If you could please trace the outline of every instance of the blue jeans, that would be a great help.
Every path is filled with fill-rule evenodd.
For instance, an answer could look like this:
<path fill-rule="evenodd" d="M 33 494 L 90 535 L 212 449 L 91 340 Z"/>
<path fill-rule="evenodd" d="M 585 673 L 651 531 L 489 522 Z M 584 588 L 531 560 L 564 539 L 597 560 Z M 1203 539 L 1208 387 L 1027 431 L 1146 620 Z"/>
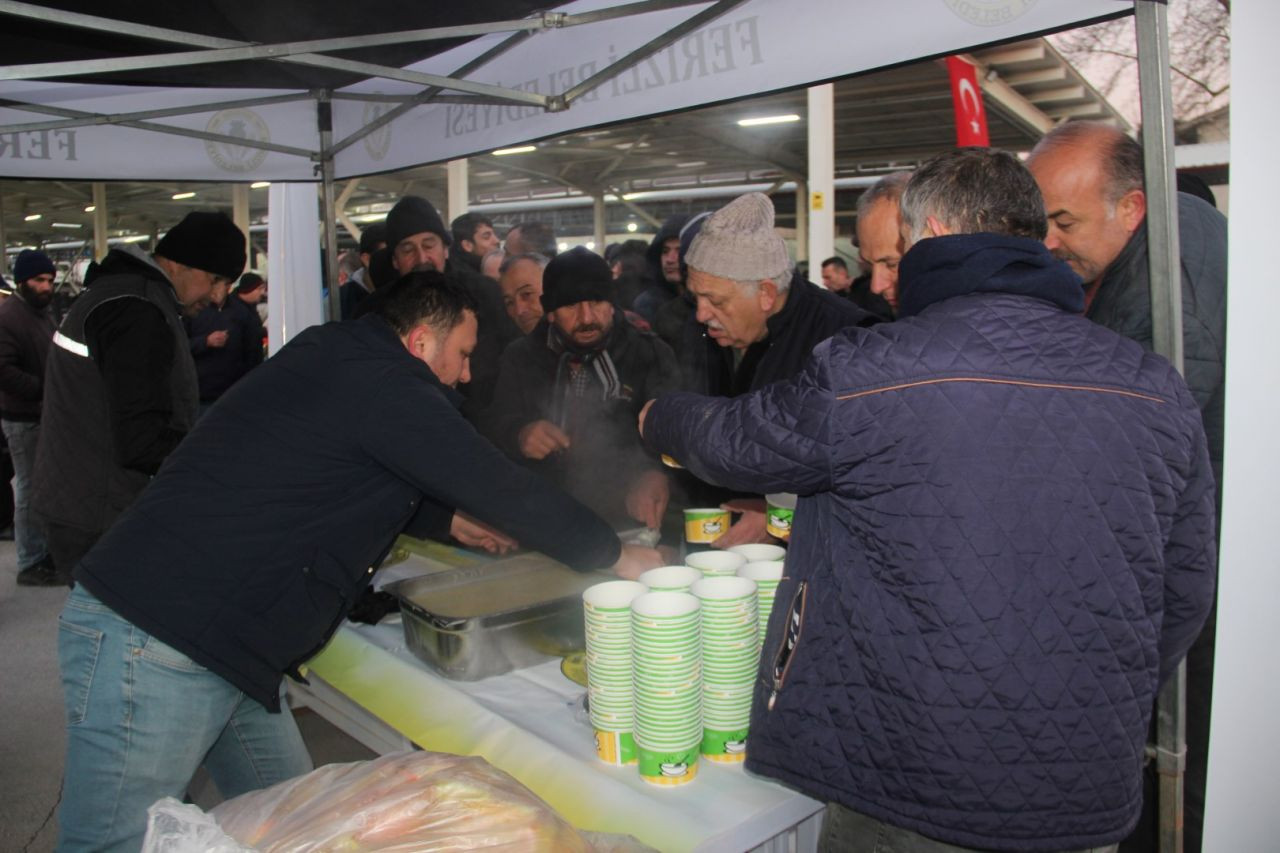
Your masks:
<path fill-rule="evenodd" d="M 43 532 L 30 509 L 31 496 L 33 487 L 32 472 L 39 429 L 39 422 L 12 421 L 4 418 L 0 423 L 11 455 L 14 471 L 14 530 L 17 553 L 17 565 L 20 572 L 38 564 L 47 557 L 47 547 Z M 68 572 L 71 567 L 65 567 Z"/>
<path fill-rule="evenodd" d="M 907 829 L 894 826 L 835 803 L 828 803 L 818 844 L 819 853 L 977 853 L 971 848 L 966 848 L 931 839 Z M 1116 853 L 1117 844 L 1081 851 L 1077 853 Z"/>
<path fill-rule="evenodd" d="M 310 771 L 313 766 L 289 709 L 274 715 L 219 676 L 125 620 L 78 585 L 70 594 L 59 620 L 59 656 L 67 717 L 67 752 L 59 820 L 58 851 L 137 851 L 141 846 L 150 805 L 166 795 L 181 799 L 195 771 L 202 763 L 225 798 L 259 789 Z"/>

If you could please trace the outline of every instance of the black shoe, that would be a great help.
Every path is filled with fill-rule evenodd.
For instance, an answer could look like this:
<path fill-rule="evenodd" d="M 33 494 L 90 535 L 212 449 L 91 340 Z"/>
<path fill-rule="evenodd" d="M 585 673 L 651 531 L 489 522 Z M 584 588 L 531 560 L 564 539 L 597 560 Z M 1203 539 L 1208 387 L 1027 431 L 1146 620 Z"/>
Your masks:
<path fill-rule="evenodd" d="M 59 586 L 67 586 L 67 579 L 60 576 L 50 560 L 45 560 L 19 572 L 17 576 L 17 584 L 21 586 L 38 586 L 42 587 Z"/>

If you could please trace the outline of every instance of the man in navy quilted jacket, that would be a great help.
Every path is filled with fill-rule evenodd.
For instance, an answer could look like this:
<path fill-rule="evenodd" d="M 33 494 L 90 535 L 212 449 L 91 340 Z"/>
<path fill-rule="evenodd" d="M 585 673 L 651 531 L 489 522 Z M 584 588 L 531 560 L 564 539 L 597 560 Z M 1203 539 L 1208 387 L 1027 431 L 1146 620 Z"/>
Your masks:
<path fill-rule="evenodd" d="M 1185 382 L 1164 359 L 1084 318 L 1081 279 L 1045 248 L 1046 218 L 1036 182 L 1014 156 L 985 149 L 960 149 L 932 159 L 913 176 L 901 201 L 906 243 L 899 279 L 899 321 L 845 330 L 821 345 L 798 377 L 727 401 L 682 393 L 661 397 L 640 415 L 642 432 L 653 449 L 675 456 L 698 476 L 735 489 L 799 494 L 790 550 L 765 644 L 749 736 L 747 767 L 829 803 L 821 845 L 840 851 L 1109 850 L 1131 830 L 1139 815 L 1145 737 L 1155 694 L 1197 635 L 1212 601 L 1215 562 L 1213 481 L 1201 417 Z"/>

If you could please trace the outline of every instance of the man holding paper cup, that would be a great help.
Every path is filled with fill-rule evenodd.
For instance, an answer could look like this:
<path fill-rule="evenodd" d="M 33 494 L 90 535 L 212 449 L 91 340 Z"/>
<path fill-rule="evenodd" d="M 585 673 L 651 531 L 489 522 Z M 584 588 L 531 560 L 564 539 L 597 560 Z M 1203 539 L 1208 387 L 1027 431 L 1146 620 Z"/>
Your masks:
<path fill-rule="evenodd" d="M 816 345 L 844 327 L 873 323 L 877 319 L 868 312 L 795 274 L 785 243 L 775 229 L 773 203 L 762 193 L 749 193 L 734 200 L 703 220 L 684 258 L 689 270 L 686 288 L 696 301 L 696 319 L 715 346 L 707 359 L 705 383 L 699 390 L 732 397 L 793 377 L 803 366 Z M 713 544 L 723 549 L 737 544 L 772 541 L 766 531 L 765 501 L 759 492 L 756 497 L 734 499 L 726 505 L 742 515 L 737 522 Z"/>
<path fill-rule="evenodd" d="M 752 715 L 748 767 L 830 803 L 823 831 L 824 849 L 859 849 L 868 837 L 895 849 L 910 849 L 1113 850 L 1139 819 L 1147 728 L 1156 692 L 1182 659 L 1209 612 L 1215 583 L 1214 482 L 1200 414 L 1185 382 L 1167 361 L 1084 318 L 1080 278 L 1045 249 L 1046 218 L 1037 184 L 1014 155 L 971 147 L 939 155 L 915 172 L 901 200 L 907 251 L 900 266 L 898 322 L 841 332 L 817 348 L 800 376 L 730 401 L 684 394 L 662 397 L 640 415 L 641 432 L 653 450 L 672 454 L 698 476 L 733 489 L 798 493 L 793 540 L 766 637 Z"/>

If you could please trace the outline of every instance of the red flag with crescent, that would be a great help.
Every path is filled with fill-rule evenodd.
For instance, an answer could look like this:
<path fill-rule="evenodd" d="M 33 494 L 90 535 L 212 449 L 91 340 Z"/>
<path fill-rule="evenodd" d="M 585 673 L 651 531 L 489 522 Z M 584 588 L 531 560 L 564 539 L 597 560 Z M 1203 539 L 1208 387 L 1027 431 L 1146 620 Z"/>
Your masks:
<path fill-rule="evenodd" d="M 957 146 L 990 146 L 986 114 L 974 66 L 958 57 L 951 56 L 946 59 L 950 79 L 955 117 Z"/>

